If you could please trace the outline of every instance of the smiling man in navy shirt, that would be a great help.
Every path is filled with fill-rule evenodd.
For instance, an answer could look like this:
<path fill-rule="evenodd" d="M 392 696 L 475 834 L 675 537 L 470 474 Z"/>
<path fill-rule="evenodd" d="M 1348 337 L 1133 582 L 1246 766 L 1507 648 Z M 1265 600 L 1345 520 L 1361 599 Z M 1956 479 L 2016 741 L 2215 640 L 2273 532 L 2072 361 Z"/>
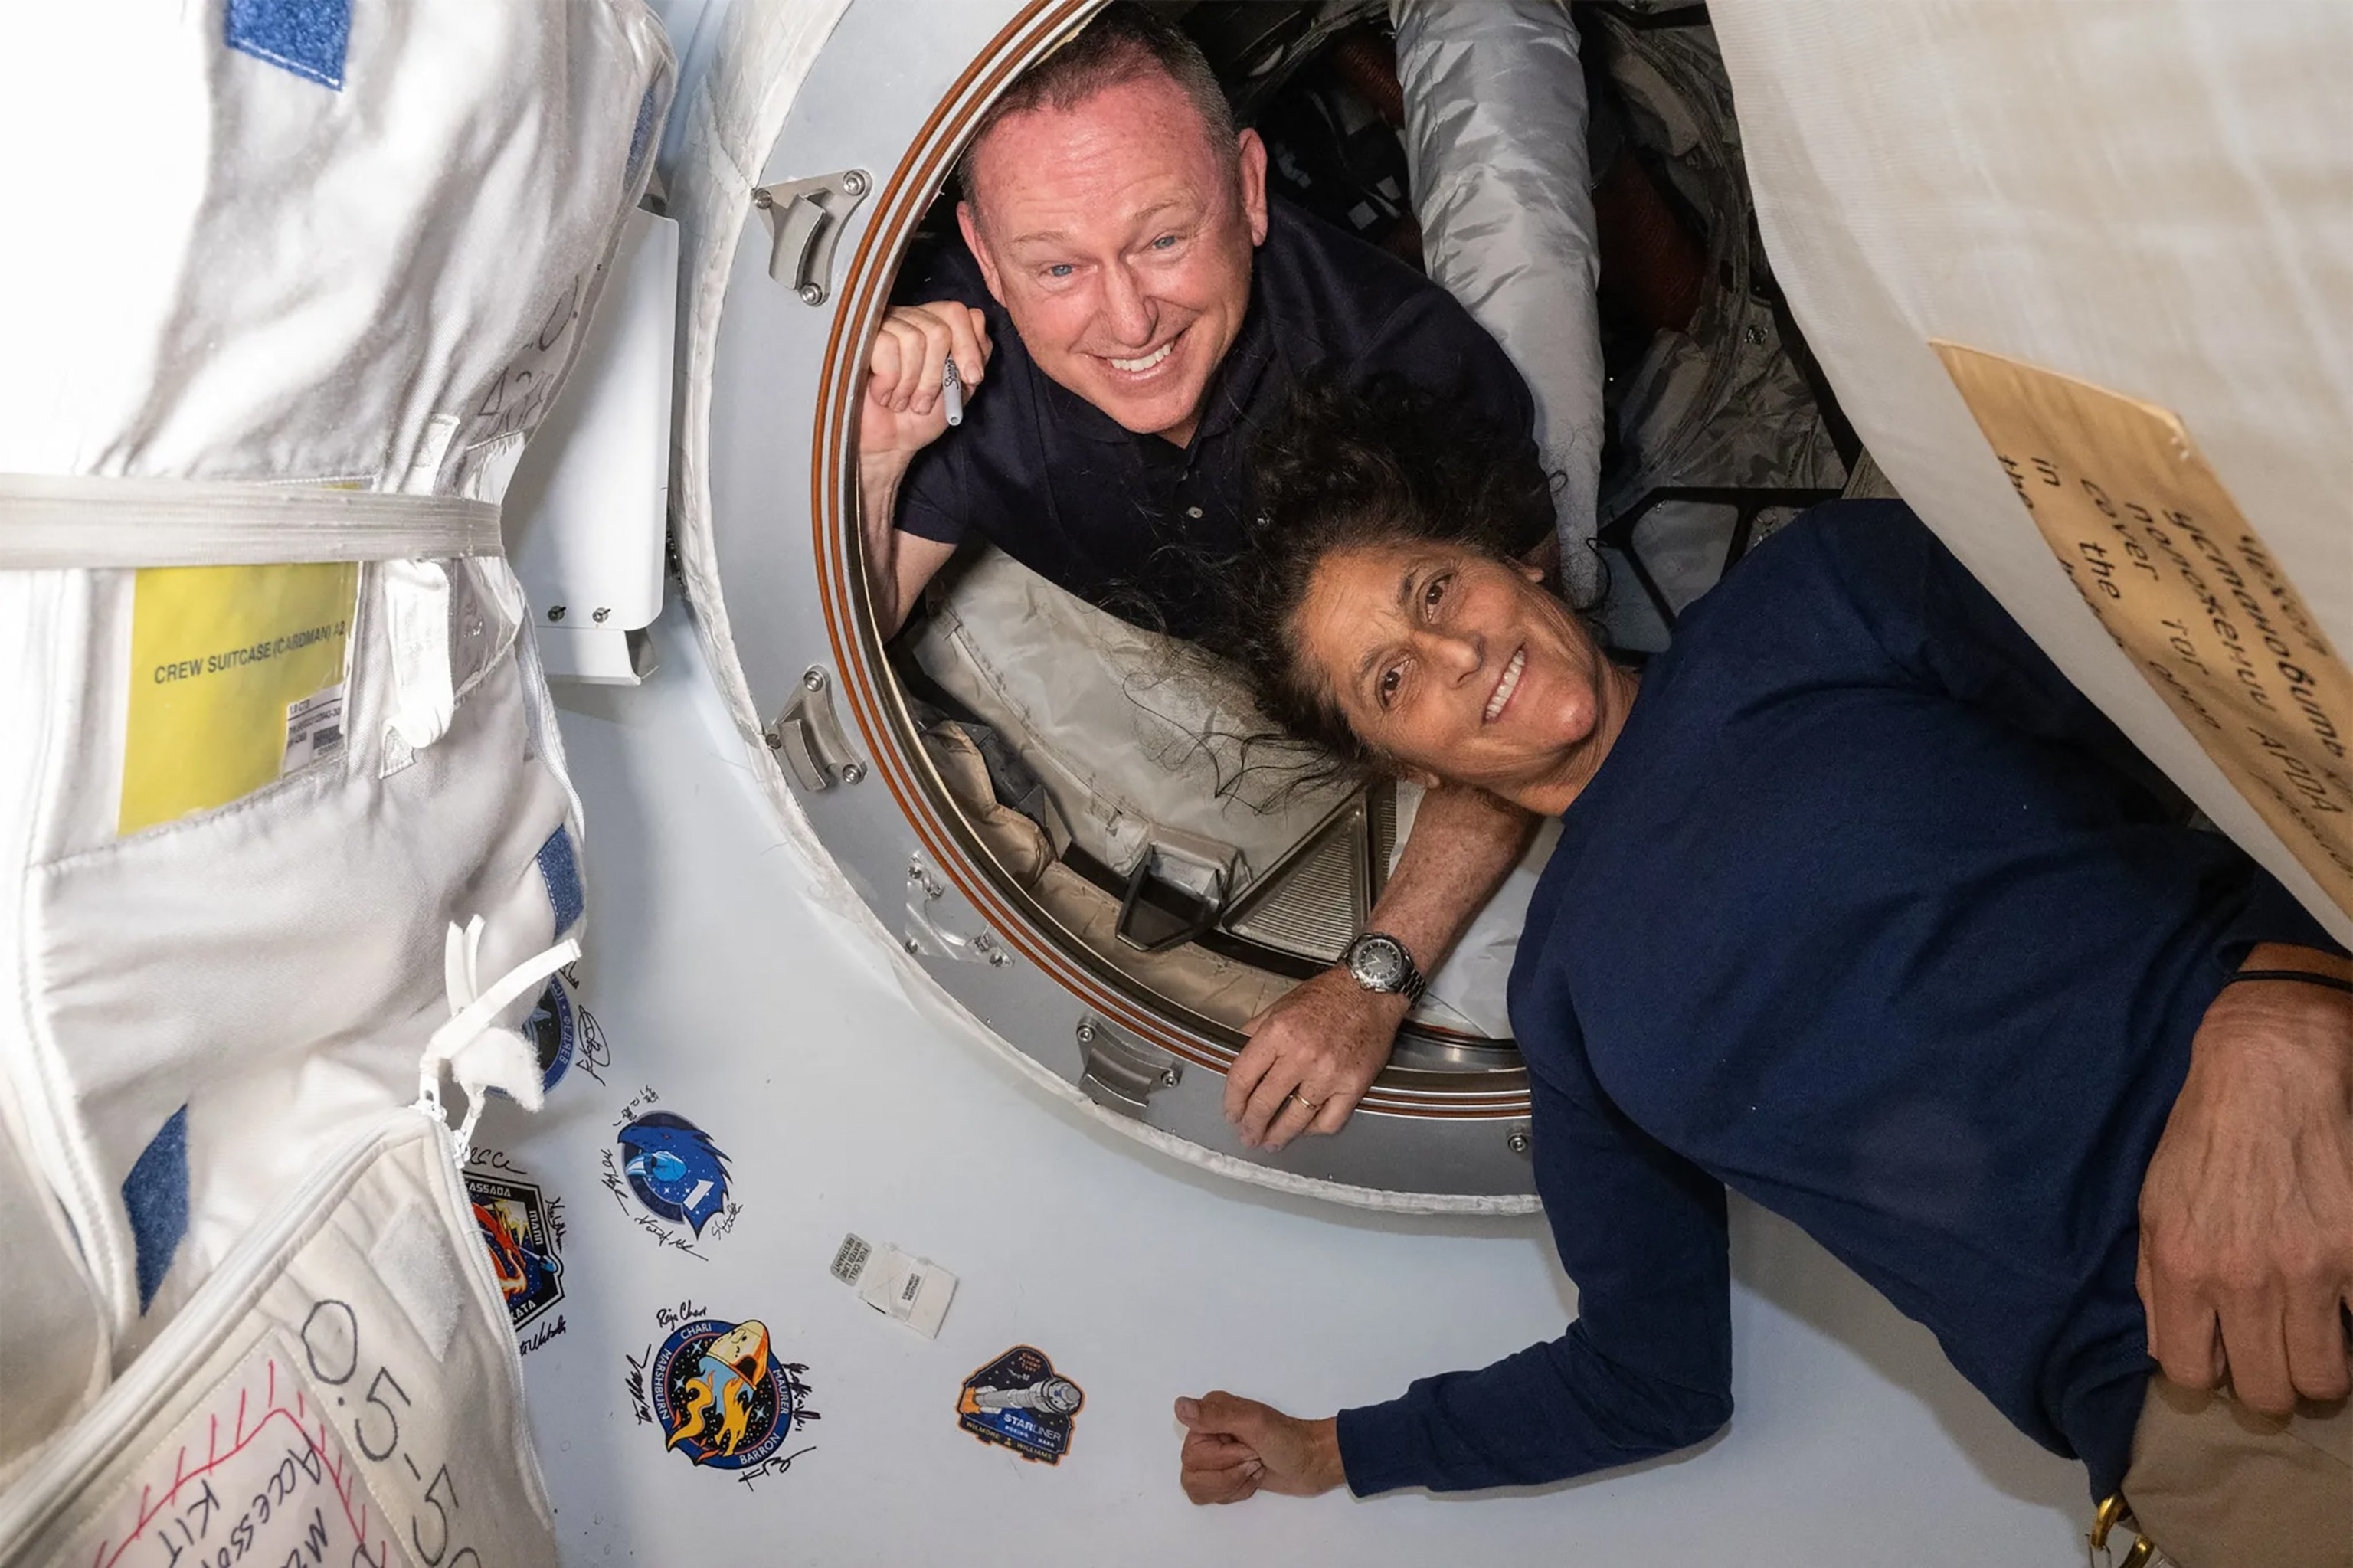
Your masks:
<path fill-rule="evenodd" d="M 878 617 L 895 631 L 930 577 L 976 533 L 1053 582 L 1137 624 L 1189 639 L 1213 620 L 1211 562 L 1242 546 L 1248 442 L 1306 373 L 1356 383 L 1394 375 L 1465 407 L 1508 437 L 1517 461 L 1537 465 L 1529 392 L 1498 345 L 1450 295 L 1398 261 L 1267 197 L 1265 148 L 1252 131 L 1239 131 L 1208 65 L 1183 36 L 1134 5 L 1115 5 L 1000 99 L 974 137 L 963 168 L 962 238 L 885 321 L 871 352 L 860 431 L 861 535 Z M 1409 997 L 1364 984 L 1341 966 L 1299 986 L 1262 1020 L 1229 1074 L 1225 1107 L 1246 1140 L 1277 1149 L 1303 1131 L 1336 1132 L 1385 1063 Z M 1532 820 L 1476 789 L 1432 792 L 1371 920 L 1426 973 L 1436 966 L 1523 852 Z M 961 425 L 949 435 L 943 386 L 949 359 L 972 397 Z M 1541 556 L 1552 544 L 1548 512 L 1529 516 L 1520 548 Z"/>

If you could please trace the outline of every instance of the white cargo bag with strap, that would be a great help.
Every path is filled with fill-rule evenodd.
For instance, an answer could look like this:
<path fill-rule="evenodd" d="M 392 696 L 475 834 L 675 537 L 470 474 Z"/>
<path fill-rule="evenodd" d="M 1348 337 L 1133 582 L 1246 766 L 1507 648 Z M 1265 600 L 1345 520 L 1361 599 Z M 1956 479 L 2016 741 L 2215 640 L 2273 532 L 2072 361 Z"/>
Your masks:
<path fill-rule="evenodd" d="M 573 362 L 620 226 L 642 191 L 675 69 L 659 26 L 638 0 L 212 1 L 180 6 L 92 0 L 16 10 L 0 129 L 25 149 L 0 263 L 0 1487 L 40 1466 L 40 1499 L 0 1493 L 0 1560 L 50 1561 L 111 1478 L 155 1457 L 121 1445 L 181 1441 L 172 1423 L 293 1347 L 309 1400 L 364 1397 L 308 1360 L 287 1290 L 332 1287 L 363 1319 L 359 1356 L 494 1449 L 520 1441 L 511 1340 L 478 1334 L 479 1245 L 417 1115 L 421 1068 L 537 1098 L 512 1033 L 584 913 L 579 820 L 514 576 L 500 555 L 496 508 L 516 459 Z M 399 1271 L 443 1245 L 452 1259 L 422 1339 L 399 1339 Z M 501 1474 L 471 1436 L 401 1451 L 431 1479 Z M 532 1506 L 475 1542 L 483 1563 L 531 1561 Z M 60 1424 L 126 1373 L 142 1393 L 104 1402 L 59 1436 Z M 476 991 L 528 971 L 533 989 L 469 1012 Z M 504 1460 L 519 1507 L 537 1495 L 520 1449 Z M 395 1237 L 353 1257 L 304 1236 Z M 316 1451 L 363 1450 L 375 1434 L 347 1427 Z M 337 1194 L 317 1185 L 329 1168 L 356 1172 Z M 301 1257 L 248 1255 L 257 1234 Z"/>
<path fill-rule="evenodd" d="M 533 1568 L 554 1563 L 552 1514 L 522 1423 L 520 1367 L 489 1257 L 476 1239 L 448 1133 L 422 1113 L 401 1109 L 317 1171 L 266 1222 L 236 1245 L 197 1297 L 74 1429 L 0 1500 L 0 1568 L 231 1562 Z"/>

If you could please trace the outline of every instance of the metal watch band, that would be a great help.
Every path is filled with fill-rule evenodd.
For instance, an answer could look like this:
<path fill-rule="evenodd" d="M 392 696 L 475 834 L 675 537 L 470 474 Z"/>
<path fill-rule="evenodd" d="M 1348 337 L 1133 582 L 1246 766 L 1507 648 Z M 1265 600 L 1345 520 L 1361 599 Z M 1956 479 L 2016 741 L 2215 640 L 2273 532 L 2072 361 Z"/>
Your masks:
<path fill-rule="evenodd" d="M 1343 953 L 1342 961 L 1356 982 L 1366 990 L 1383 993 L 1401 995 L 1410 1003 L 1419 1001 L 1426 988 L 1427 981 L 1407 944 L 1387 932 L 1368 931 L 1357 937 Z M 1369 982 L 1357 969 L 1357 954 L 1366 945 L 1377 941 L 1385 943 L 1394 950 L 1404 968 L 1404 975 L 1393 985 Z"/>

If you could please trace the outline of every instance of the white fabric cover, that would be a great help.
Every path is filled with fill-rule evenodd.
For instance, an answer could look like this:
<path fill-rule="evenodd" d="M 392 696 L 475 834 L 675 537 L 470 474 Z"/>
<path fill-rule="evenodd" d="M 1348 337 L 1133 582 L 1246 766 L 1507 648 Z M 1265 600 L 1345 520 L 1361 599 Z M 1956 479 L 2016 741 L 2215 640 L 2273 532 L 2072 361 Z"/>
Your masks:
<path fill-rule="evenodd" d="M 1513 1036 L 1507 1001 L 1508 983 L 1532 895 L 1559 837 L 1559 821 L 1548 819 L 1541 823 L 1524 854 L 1489 900 L 1477 911 L 1447 957 L 1427 978 L 1427 990 L 1413 1016 L 1430 1022 L 1500 1039 Z M 1398 784 L 1397 842 L 1392 866 L 1409 839 L 1422 792 L 1417 786 Z"/>
<path fill-rule="evenodd" d="M 667 168 L 670 214 L 681 223 L 681 327 L 676 351 L 676 430 L 672 476 L 673 528 L 683 583 L 715 675 L 735 720 L 750 760 L 790 835 L 813 865 L 830 868 L 830 862 L 791 799 L 780 765 L 762 740 L 762 726 L 734 649 L 712 532 L 709 447 L 712 363 L 728 280 L 744 226 L 753 214 L 751 194 L 799 88 L 851 0 L 731 0 L 710 69 L 680 109 L 682 140 L 675 164 Z M 857 898 L 835 874 L 831 880 L 852 905 Z"/>
<path fill-rule="evenodd" d="M 25 149 L 0 278 L 0 471 L 306 483 L 498 501 L 521 445 L 563 380 L 619 226 L 642 187 L 673 69 L 665 37 L 638 0 L 436 1 L 353 7 L 339 89 L 226 45 L 225 0 L 176 7 L 99 0 L 11 16 L 15 85 L 0 101 L 0 133 Z M 119 1373 L 191 1298 L 209 1272 L 328 1155 L 416 1094 L 418 1054 L 447 1010 L 441 949 L 448 923 L 484 916 L 486 973 L 550 946 L 555 910 L 534 858 L 554 832 L 581 830 L 512 572 L 490 557 L 363 566 L 350 632 L 342 753 L 213 809 L 118 835 L 137 573 L 66 569 L 0 572 L 0 878 L 20 890 L 0 911 L 0 1119 L 77 1245 L 0 1271 L 0 1317 L 16 1324 L 77 1301 Z M 180 1107 L 186 1107 L 187 1225 L 142 1303 L 124 1178 Z M 18 1414 L 63 1409 L 15 1385 L 16 1359 L 0 1351 L 0 1476 L 37 1439 Z"/>
<path fill-rule="evenodd" d="M 332 1151 L 272 1221 L 243 1239 L 200 1297 L 132 1370 L 0 1500 L 0 1568 L 176 1562 L 368 1563 L 387 1568 L 457 1563 L 551 1568 L 556 1560 L 552 1510 L 522 1421 L 521 1372 L 507 1312 L 477 1232 L 448 1132 L 411 1108 L 380 1114 L 351 1146 Z"/>
<path fill-rule="evenodd" d="M 1343 786 L 1293 787 L 1314 756 L 1295 747 L 1244 745 L 1269 727 L 1233 682 L 1179 642 L 1139 630 L 1070 593 L 992 547 L 956 566 L 912 651 L 923 671 L 1011 742 L 1044 781 L 1079 847 L 1116 872 L 1128 873 L 1154 842 L 1176 838 L 1239 850 L 1242 867 L 1238 887 L 1268 869 L 1352 793 Z"/>
<path fill-rule="evenodd" d="M 2353 10 L 2329 0 L 2074 0 L 2061 5 L 2007 0 L 1957 5 L 1927 0 L 1720 0 L 1710 9 L 1734 86 L 1764 239 L 1799 323 L 1865 444 L 1899 491 L 2084 690 L 2221 826 L 2281 878 L 2341 940 L 2353 940 L 2353 914 L 2333 906 L 2101 629 L 2060 570 L 1927 340 L 1940 337 L 2029 362 L 2173 410 L 2340 652 L 2353 646 L 2353 502 L 2345 450 L 2353 413 L 2353 136 L 2347 133 L 2344 64 L 2353 58 Z"/>
<path fill-rule="evenodd" d="M 95 1299 L 80 1267 L 72 1235 L 48 1186 L 25 1160 L 20 1140 L 0 1118 L 0 1254 L 10 1274 L 36 1287 L 6 1290 L 0 1301 L 0 1487 L 37 1451 L 37 1445 L 104 1386 L 111 1369 L 109 1348 Z"/>
<path fill-rule="evenodd" d="M 1535 402 L 1537 437 L 1546 467 L 1562 478 L 1555 496 L 1565 588 L 1573 603 L 1588 604 L 1599 591 L 1599 562 L 1593 550 L 1604 427 L 1603 366 L 1596 298 L 1599 259 L 1587 141 L 1587 89 L 1578 57 L 1578 32 L 1561 0 L 1393 0 L 1398 69 L 1406 103 L 1405 145 L 1428 270 L 1497 339 L 1526 381 Z"/>

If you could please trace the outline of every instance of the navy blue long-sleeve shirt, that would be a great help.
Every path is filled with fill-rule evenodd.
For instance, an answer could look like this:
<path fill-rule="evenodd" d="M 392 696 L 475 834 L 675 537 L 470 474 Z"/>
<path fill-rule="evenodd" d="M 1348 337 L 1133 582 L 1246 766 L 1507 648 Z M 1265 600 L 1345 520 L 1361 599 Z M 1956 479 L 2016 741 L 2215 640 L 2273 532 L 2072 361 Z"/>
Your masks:
<path fill-rule="evenodd" d="M 1683 620 L 1673 646 L 1649 666 L 1623 732 L 1578 800 L 1532 902 L 1510 988 L 1511 1016 L 1533 1080 L 1535 1175 L 1580 1308 L 1567 1334 L 1484 1369 L 1419 1380 L 1398 1400 L 1341 1413 L 1338 1437 L 1352 1489 L 1459 1489 L 1553 1480 L 1678 1449 L 1715 1433 L 1731 1415 L 1725 1186 L 1794 1221 L 1936 1335 L 1956 1367 L 2029 1436 L 2088 1464 L 2094 1496 L 2116 1489 L 2151 1367 L 2135 1282 L 2137 1195 L 2208 1004 L 2255 941 L 2336 946 L 2279 885 L 2223 837 L 2179 825 L 2161 779 L 1905 507 L 1855 502 L 1816 509 L 1761 546 Z"/>

